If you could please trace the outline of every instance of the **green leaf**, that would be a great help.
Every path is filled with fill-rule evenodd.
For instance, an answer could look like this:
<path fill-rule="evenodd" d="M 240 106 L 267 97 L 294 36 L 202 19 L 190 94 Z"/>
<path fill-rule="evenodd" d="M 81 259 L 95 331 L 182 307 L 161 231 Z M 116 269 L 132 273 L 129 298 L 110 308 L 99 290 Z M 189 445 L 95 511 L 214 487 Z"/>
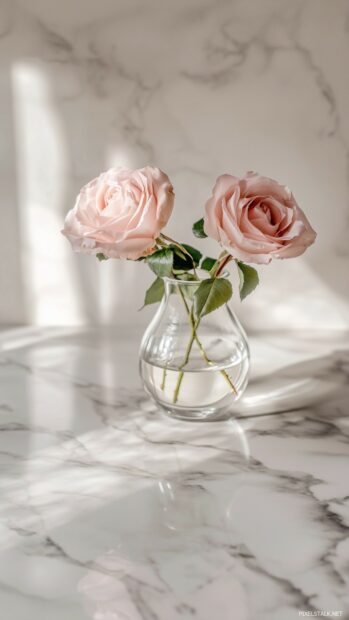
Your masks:
<path fill-rule="evenodd" d="M 172 273 L 173 263 L 173 251 L 168 248 L 163 248 L 146 257 L 145 261 L 151 269 L 157 276 L 162 277 L 171 277 Z"/>
<path fill-rule="evenodd" d="M 173 252 L 173 269 L 176 271 L 187 271 L 194 268 L 192 257 L 185 254 L 178 248 L 172 245 L 171 248 Z"/>
<path fill-rule="evenodd" d="M 178 256 L 184 260 L 185 260 L 187 255 L 185 251 L 180 248 L 177 244 L 172 243 L 165 247 L 164 249 L 169 249 Z"/>
<path fill-rule="evenodd" d="M 96 254 L 96 258 L 97 257 L 99 261 L 104 261 L 109 260 L 107 259 L 109 258 L 102 253 L 100 252 Z"/>
<path fill-rule="evenodd" d="M 211 271 L 211 270 L 217 261 L 216 260 L 216 259 L 209 257 L 204 257 L 200 265 L 200 268 L 207 271 Z"/>
<path fill-rule="evenodd" d="M 144 303 L 143 307 L 154 303 L 158 303 L 162 298 L 164 294 L 164 284 L 163 280 L 158 276 L 147 290 L 145 296 Z"/>
<path fill-rule="evenodd" d="M 188 284 L 190 285 L 179 284 L 180 288 L 180 289 L 183 293 L 186 299 L 190 300 L 191 301 L 200 284 L 200 282 L 194 274 L 186 272 L 188 273 L 185 273 L 181 274 L 180 279 L 181 282 L 185 281 L 192 282 L 197 282 L 197 286 Z"/>
<path fill-rule="evenodd" d="M 194 235 L 199 238 L 206 238 L 207 236 L 204 230 L 204 219 L 202 218 L 193 224 L 192 230 Z"/>
<path fill-rule="evenodd" d="M 170 247 L 174 254 L 173 266 L 174 270 L 181 271 L 187 271 L 197 267 L 200 261 L 202 256 L 201 252 L 193 247 L 186 244 L 181 244 L 183 251 L 179 247 L 172 244 L 168 247 Z"/>
<path fill-rule="evenodd" d="M 187 244 L 182 243 L 181 245 L 185 248 L 185 249 L 191 256 L 193 260 L 195 266 L 196 268 L 199 264 L 202 257 L 202 253 L 198 250 L 195 248 Z"/>
<path fill-rule="evenodd" d="M 194 296 L 194 304 L 196 315 L 198 318 L 206 315 L 228 302 L 232 295 L 232 286 L 229 280 L 222 278 L 211 278 L 202 281 Z"/>
<path fill-rule="evenodd" d="M 240 261 L 237 261 L 237 264 L 240 284 L 239 287 L 240 296 L 241 300 L 242 300 L 254 290 L 259 283 L 259 279 L 257 271 L 251 266 L 247 265 Z"/>

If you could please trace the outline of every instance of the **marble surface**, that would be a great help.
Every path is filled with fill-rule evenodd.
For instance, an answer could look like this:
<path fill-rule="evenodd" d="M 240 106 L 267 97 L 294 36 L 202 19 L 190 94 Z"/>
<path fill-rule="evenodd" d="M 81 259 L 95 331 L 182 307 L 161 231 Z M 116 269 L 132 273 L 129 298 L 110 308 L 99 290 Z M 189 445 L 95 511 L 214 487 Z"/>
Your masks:
<path fill-rule="evenodd" d="M 289 185 L 318 233 L 318 241 L 300 260 L 279 262 L 260 270 L 261 286 L 258 293 L 244 302 L 244 318 L 248 328 L 349 328 L 348 230 L 349 90 L 348 74 L 349 48 L 349 0 L 73 0 L 0 0 L 0 179 L 1 185 L 0 230 L 6 230 L 0 245 L 0 323 L 70 324 L 128 322 L 131 308 L 141 307 L 144 293 L 139 281 L 151 282 L 151 275 L 137 263 L 110 261 L 102 266 L 92 259 L 74 256 L 66 240 L 58 233 L 80 187 L 110 165 L 142 166 L 153 163 L 168 172 L 176 191 L 176 206 L 167 233 L 192 244 L 191 224 L 200 218 L 217 174 L 228 172 L 239 175 L 252 168 Z M 131 323 L 148 323 L 143 314 L 134 312 Z M 218 249 L 205 242 L 200 245 L 210 255 Z"/>
<path fill-rule="evenodd" d="M 186 423 L 172 420 L 158 411 L 142 390 L 137 373 L 138 330 L 74 329 L 20 329 L 0 334 L 0 620 L 193 620 L 294 620 L 301 612 L 327 611 L 349 618 L 349 417 L 349 337 L 346 333 L 270 334 L 252 338 L 252 377 L 247 393 L 228 421 L 217 423 Z"/>

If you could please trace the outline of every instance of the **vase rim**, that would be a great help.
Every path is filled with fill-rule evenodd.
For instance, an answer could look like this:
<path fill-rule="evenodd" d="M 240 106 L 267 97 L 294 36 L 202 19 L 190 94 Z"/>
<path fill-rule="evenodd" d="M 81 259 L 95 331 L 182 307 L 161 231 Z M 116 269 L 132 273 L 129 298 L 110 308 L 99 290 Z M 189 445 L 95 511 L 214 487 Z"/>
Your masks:
<path fill-rule="evenodd" d="M 162 276 L 162 279 L 168 283 L 178 285 L 178 284 L 182 285 L 195 285 L 197 286 L 203 281 L 210 279 L 209 272 L 206 272 L 208 277 L 197 280 L 190 280 L 178 279 L 174 277 L 164 276 Z M 218 279 L 223 279 L 229 277 L 229 272 L 225 269 L 218 277 Z"/>

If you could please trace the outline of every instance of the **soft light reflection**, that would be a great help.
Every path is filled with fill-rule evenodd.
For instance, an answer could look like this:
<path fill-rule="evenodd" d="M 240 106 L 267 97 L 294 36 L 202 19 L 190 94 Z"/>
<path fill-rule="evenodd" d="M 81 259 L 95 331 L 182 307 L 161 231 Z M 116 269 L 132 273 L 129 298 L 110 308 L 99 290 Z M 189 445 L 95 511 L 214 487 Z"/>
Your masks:
<path fill-rule="evenodd" d="M 31 321 L 35 324 L 75 324 L 83 321 L 72 276 L 72 258 L 71 251 L 64 239 L 60 236 L 59 231 L 62 227 L 62 204 L 64 196 L 69 160 L 62 126 L 52 101 L 49 81 L 45 74 L 43 66 L 34 61 L 18 61 L 12 66 L 12 81 L 16 142 L 17 169 L 20 210 L 23 244 L 22 264 Z"/>
<path fill-rule="evenodd" d="M 160 438 L 155 442 L 149 441 L 139 428 L 116 419 L 114 428 L 112 418 L 107 426 L 94 429 L 76 436 L 69 431 L 58 430 L 62 428 L 70 428 L 73 402 L 69 400 L 69 390 L 64 398 L 60 394 L 62 386 L 52 384 L 52 389 L 48 396 L 52 404 L 51 415 L 57 421 L 60 415 L 65 416 L 62 426 L 49 432 L 42 428 L 43 406 L 34 382 L 28 400 L 33 428 L 27 455 L 23 462 L 25 469 L 19 478 L 4 473 L 2 485 L 2 501 L 0 513 L 3 517 L 13 510 L 13 505 L 26 507 L 16 518 L 16 524 L 22 528 L 40 532 L 43 520 L 48 531 L 82 516 L 85 521 L 89 512 L 99 512 L 106 509 L 113 511 L 127 510 L 135 501 L 132 497 L 141 493 L 140 504 L 146 507 L 148 503 L 147 497 L 150 490 L 158 489 L 163 500 L 164 484 L 169 489 L 187 471 L 202 470 L 203 464 L 215 458 L 221 449 L 236 453 L 238 459 L 243 458 L 249 453 L 242 429 L 237 435 L 235 426 L 232 433 L 229 425 L 222 437 L 222 426 L 214 423 L 198 437 L 196 424 L 183 430 L 178 427 L 178 444 L 171 449 L 165 436 L 163 446 Z M 5 549 L 21 541 L 15 533 L 10 535 L 5 527 L 0 533 L 0 547 Z M 115 410 L 112 406 L 104 405 L 98 414 L 106 421 Z M 218 433 L 221 440 L 215 445 L 209 446 L 209 438 Z M 159 471 L 165 472 L 167 477 L 163 480 L 159 489 Z M 151 425 L 148 421 L 150 437 L 153 437 Z M 132 418 L 132 412 L 128 411 L 128 418 Z"/>
<path fill-rule="evenodd" d="M 327 278 L 318 273 L 304 257 L 300 257 L 295 260 L 286 261 L 275 261 L 266 267 L 258 266 L 261 285 L 257 288 L 256 292 L 244 301 L 243 312 L 241 306 L 238 302 L 235 307 L 238 316 L 242 318 L 247 331 L 251 330 L 258 331 L 284 329 L 290 330 L 301 329 L 307 329 L 311 331 L 317 329 L 348 329 L 349 323 L 348 301 L 345 297 L 345 291 L 341 294 L 335 291 L 327 282 Z"/>
<path fill-rule="evenodd" d="M 98 303 L 99 323 L 106 324 L 116 322 L 116 318 L 113 312 L 113 302 L 115 290 L 118 291 L 119 289 L 114 267 L 114 261 L 108 260 L 99 265 L 98 280 Z"/>
<path fill-rule="evenodd" d="M 30 346 L 39 342 L 50 341 L 54 340 L 56 338 L 61 338 L 66 336 L 70 336 L 74 333 L 79 333 L 80 327 L 73 328 L 77 331 L 72 332 L 72 328 L 64 327 L 54 327 L 42 329 L 40 326 L 26 326 L 21 328 L 6 329 L 3 336 L 0 335 L 0 352 L 10 351 Z"/>
<path fill-rule="evenodd" d="M 122 148 L 112 144 L 107 146 L 106 157 L 106 169 L 113 168 L 124 167 L 132 169 L 132 168 L 136 167 L 134 163 L 134 153 L 131 152 L 130 146 L 125 143 Z"/>
<path fill-rule="evenodd" d="M 230 419 L 229 423 L 232 428 L 234 433 L 238 437 L 241 442 L 242 452 L 247 460 L 249 459 L 251 454 L 246 432 L 242 427 L 237 420 Z"/>

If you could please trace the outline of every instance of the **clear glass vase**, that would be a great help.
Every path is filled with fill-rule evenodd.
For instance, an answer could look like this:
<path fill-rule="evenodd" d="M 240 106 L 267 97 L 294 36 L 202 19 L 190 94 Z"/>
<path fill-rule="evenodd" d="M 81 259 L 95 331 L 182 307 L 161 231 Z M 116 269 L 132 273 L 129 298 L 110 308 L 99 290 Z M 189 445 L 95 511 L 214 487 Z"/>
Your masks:
<path fill-rule="evenodd" d="M 183 281 L 164 277 L 165 293 L 158 310 L 143 336 L 140 351 L 140 373 L 146 390 L 163 410 L 173 417 L 188 420 L 212 420 L 225 419 L 233 413 L 233 405 L 241 396 L 247 386 L 249 366 L 249 349 L 246 336 L 242 327 L 232 310 L 227 304 L 204 316 L 198 322 L 193 319 L 193 296 L 199 284 L 197 281 Z"/>

